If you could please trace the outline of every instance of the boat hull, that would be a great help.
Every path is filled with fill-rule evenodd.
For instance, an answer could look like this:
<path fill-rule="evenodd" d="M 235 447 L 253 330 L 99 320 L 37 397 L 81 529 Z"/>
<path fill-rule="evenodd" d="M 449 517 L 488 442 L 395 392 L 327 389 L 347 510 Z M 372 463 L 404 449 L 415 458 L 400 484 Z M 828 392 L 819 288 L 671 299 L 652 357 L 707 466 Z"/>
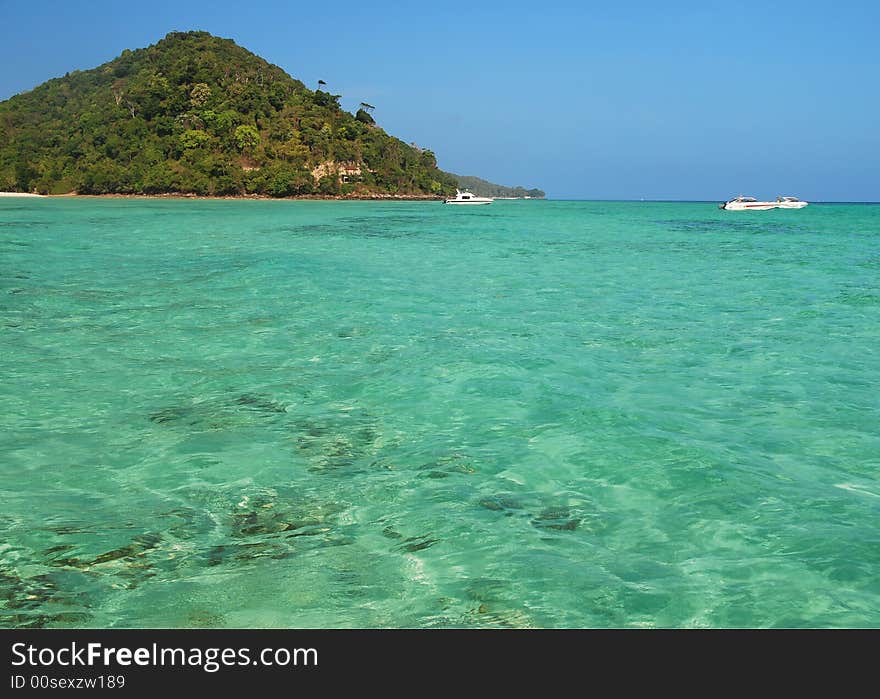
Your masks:
<path fill-rule="evenodd" d="M 730 201 L 718 207 L 725 210 L 735 211 L 756 210 L 760 211 L 780 208 L 783 209 L 800 209 L 806 207 L 809 203 L 804 201 L 788 202 L 744 202 Z"/>
<path fill-rule="evenodd" d="M 490 204 L 493 202 L 490 200 L 485 201 L 475 200 L 445 200 L 444 204 L 469 206 Z"/>
<path fill-rule="evenodd" d="M 738 211 L 751 210 L 767 210 L 777 208 L 778 204 L 775 202 L 759 202 L 727 202 L 723 207 L 724 210 Z"/>

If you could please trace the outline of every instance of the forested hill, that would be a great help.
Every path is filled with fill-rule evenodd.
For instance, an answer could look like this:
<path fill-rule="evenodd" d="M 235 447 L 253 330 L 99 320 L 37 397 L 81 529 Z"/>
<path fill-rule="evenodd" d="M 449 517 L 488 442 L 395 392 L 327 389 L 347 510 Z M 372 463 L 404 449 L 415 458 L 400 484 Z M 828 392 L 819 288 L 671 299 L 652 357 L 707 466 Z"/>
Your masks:
<path fill-rule="evenodd" d="M 479 196 L 492 197 L 541 198 L 545 198 L 545 192 L 539 189 L 526 189 L 521 186 L 511 187 L 495 184 L 479 178 L 471 176 L 455 176 L 459 187 L 464 188 Z"/>
<path fill-rule="evenodd" d="M 95 69 L 70 73 L 0 104 L 0 191 L 158 194 L 174 192 L 204 195 L 260 194 L 274 196 L 351 194 L 436 195 L 454 194 L 455 177 L 438 169 L 433 152 L 411 146 L 385 133 L 374 121 L 372 105 L 363 104 L 355 115 L 341 109 L 338 98 L 322 82 L 314 92 L 282 70 L 227 39 L 217 38 L 205 32 L 172 33 L 151 47 L 130 51 Z"/>

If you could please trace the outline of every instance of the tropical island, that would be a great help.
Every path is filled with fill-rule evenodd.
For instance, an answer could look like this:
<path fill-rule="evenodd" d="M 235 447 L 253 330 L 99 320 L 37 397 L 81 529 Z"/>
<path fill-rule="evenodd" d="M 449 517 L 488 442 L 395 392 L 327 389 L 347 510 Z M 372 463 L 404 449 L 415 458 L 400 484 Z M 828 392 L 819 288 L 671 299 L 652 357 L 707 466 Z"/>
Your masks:
<path fill-rule="evenodd" d="M 340 95 L 330 93 L 322 79 L 315 90 L 230 40 L 197 31 L 170 33 L 151 47 L 124 51 L 118 58 L 91 70 L 72 72 L 0 103 L 0 191 L 52 194 L 389 198 L 439 198 L 453 194 L 464 178 L 439 170 L 434 153 L 389 135 L 375 122 L 373 105 L 363 102 L 354 115 L 340 107 Z M 508 188 L 480 181 L 500 192 Z"/>

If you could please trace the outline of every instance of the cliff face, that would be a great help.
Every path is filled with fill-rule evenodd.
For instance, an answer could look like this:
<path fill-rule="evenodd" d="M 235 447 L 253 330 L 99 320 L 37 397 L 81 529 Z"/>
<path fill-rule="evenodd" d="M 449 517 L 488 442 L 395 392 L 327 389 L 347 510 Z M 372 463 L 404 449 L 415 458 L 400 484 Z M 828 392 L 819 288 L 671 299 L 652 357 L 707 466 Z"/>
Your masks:
<path fill-rule="evenodd" d="M 117 59 L 91 70 L 71 73 L 0 103 L 0 190 L 14 191 L 151 194 L 179 192 L 206 195 L 260 194 L 278 197 L 309 194 L 396 195 L 445 195 L 455 193 L 455 177 L 438 170 L 433 152 L 417 149 L 385 133 L 362 108 L 355 116 L 341 109 L 338 96 L 320 89 L 312 91 L 277 67 L 230 41 L 202 32 L 173 33 L 148 48 L 123 52 Z"/>

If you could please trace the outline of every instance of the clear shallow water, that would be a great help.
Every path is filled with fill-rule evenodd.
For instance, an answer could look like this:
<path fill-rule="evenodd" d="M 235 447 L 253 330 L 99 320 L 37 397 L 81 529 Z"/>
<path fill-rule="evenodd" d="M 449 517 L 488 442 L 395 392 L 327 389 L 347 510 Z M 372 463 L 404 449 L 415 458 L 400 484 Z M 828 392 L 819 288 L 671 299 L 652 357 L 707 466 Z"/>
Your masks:
<path fill-rule="evenodd" d="M 103 627 L 601 627 L 880 626 L 880 206 L 814 205 L 802 211 L 722 212 L 712 204 L 506 201 L 466 211 L 433 203 L 64 200 L 0 200 L 0 398 L 0 626 Z"/>

